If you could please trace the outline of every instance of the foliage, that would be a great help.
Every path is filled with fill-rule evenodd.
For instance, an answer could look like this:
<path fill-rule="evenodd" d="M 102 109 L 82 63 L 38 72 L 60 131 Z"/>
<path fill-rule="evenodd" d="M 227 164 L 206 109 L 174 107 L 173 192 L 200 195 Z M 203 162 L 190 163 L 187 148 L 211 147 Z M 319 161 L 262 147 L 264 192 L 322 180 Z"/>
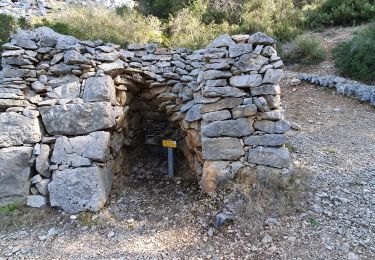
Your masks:
<path fill-rule="evenodd" d="M 191 8 L 184 8 L 177 13 L 176 16 L 172 17 L 169 19 L 167 28 L 169 39 L 165 44 L 170 47 L 175 47 L 179 46 L 194 49 L 203 48 L 211 41 L 219 35 L 230 31 L 231 26 L 226 22 L 219 24 L 212 23 L 206 24 L 203 22 L 201 14 L 202 14 L 201 9 Z"/>
<path fill-rule="evenodd" d="M 123 45 L 130 43 L 146 43 L 151 42 L 160 43 L 163 41 L 162 24 L 155 16 L 144 16 L 135 11 L 123 10 L 120 14 L 113 10 L 82 7 L 67 8 L 56 14 L 40 21 L 36 21 L 36 26 L 48 26 L 60 33 L 72 35 L 80 39 L 87 40 L 93 40 L 100 39 L 106 42 L 111 42 Z"/>
<path fill-rule="evenodd" d="M 20 209 L 20 204 L 18 203 L 12 203 L 14 204 L 5 205 L 7 206 L 0 207 L 0 214 L 7 214 L 12 212 L 18 209 L 19 207 Z"/>
<path fill-rule="evenodd" d="M 10 35 L 15 32 L 18 28 L 25 29 L 29 28 L 29 25 L 24 18 L 16 19 L 9 15 L 4 14 L 0 14 L 0 52 L 1 50 L 1 45 L 10 41 Z"/>
<path fill-rule="evenodd" d="M 354 25 L 363 22 L 371 20 L 375 15 L 375 0 L 327 0 L 325 1 L 318 1 L 320 4 L 314 6 L 311 10 L 307 11 L 307 18 L 306 23 L 309 28 L 317 28 L 325 26 L 340 25 Z"/>
<path fill-rule="evenodd" d="M 291 42 L 286 45 L 281 52 L 282 59 L 287 63 L 315 64 L 322 62 L 325 58 L 327 54 L 325 50 L 322 46 L 318 38 L 310 35 L 301 35 Z"/>
<path fill-rule="evenodd" d="M 146 15 L 152 15 L 160 18 L 165 19 L 169 18 L 170 15 L 174 15 L 180 10 L 185 7 L 186 7 L 189 2 L 189 0 L 139 0 L 138 3 L 138 7 L 139 11 Z"/>
<path fill-rule="evenodd" d="M 209 0 L 205 2 L 207 7 L 202 15 L 202 19 L 206 24 L 215 23 L 220 24 L 226 22 L 230 24 L 237 24 L 241 23 L 244 3 L 245 3 L 245 0 Z"/>
<path fill-rule="evenodd" d="M 375 22 L 372 22 L 369 26 L 360 31 L 352 40 L 340 44 L 333 50 L 336 61 L 336 66 L 341 74 L 352 78 L 358 80 L 366 82 L 375 82 Z"/>
<path fill-rule="evenodd" d="M 251 34 L 258 31 L 262 31 L 274 37 L 280 41 L 287 41 L 292 39 L 301 32 L 301 28 L 298 27 L 301 24 L 302 18 L 300 11 L 296 8 L 294 6 L 293 0 L 250 0 L 245 3 L 242 17 L 242 21 L 237 30 L 238 33 L 242 33 Z"/>

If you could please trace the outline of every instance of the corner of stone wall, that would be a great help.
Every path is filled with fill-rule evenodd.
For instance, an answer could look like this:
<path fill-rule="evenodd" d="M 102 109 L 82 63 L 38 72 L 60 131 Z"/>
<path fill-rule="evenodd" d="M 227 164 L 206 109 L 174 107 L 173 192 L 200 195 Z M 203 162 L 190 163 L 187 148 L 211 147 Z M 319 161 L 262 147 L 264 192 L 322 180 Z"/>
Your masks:
<path fill-rule="evenodd" d="M 216 39 L 207 47 L 205 67 L 202 78 L 203 85 L 203 96 L 208 100 L 199 108 L 202 115 L 202 147 L 204 163 L 201 184 L 204 191 L 209 194 L 214 194 L 220 185 L 239 176 L 244 178 L 267 173 L 273 174 L 289 167 L 289 151 L 284 146 L 288 138 L 283 134 L 290 129 L 288 122 L 284 120 L 284 115 L 281 107 L 279 83 L 282 75 L 283 64 L 274 47 L 275 43 L 273 39 L 260 32 L 250 36 L 244 35 L 233 36 L 223 35 Z"/>

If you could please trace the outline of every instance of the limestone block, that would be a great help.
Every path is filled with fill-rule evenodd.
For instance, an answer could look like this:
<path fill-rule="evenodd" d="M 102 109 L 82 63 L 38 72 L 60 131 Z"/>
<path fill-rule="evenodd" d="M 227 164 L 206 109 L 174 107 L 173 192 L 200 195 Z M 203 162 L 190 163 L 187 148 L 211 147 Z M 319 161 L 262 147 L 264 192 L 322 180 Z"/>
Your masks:
<path fill-rule="evenodd" d="M 262 83 L 265 83 L 278 85 L 281 79 L 283 70 L 281 69 L 268 69 L 266 72 Z"/>
<path fill-rule="evenodd" d="M 6 113 L 0 113 L 0 147 L 7 147 L 25 144 L 31 144 L 39 142 L 41 139 L 41 132 L 38 119 L 36 118 L 30 118 L 19 114 L 14 112 L 10 112 Z"/>
<path fill-rule="evenodd" d="M 92 77 L 87 79 L 84 85 L 83 100 L 86 102 L 97 102 L 106 101 L 111 102 L 112 105 L 116 104 L 116 91 L 113 79 L 109 76 L 106 76 L 102 77 Z"/>
<path fill-rule="evenodd" d="M 240 57 L 238 61 L 239 62 L 234 63 L 234 66 L 240 70 L 241 72 L 258 71 L 260 70 L 262 66 L 268 63 L 269 59 L 260 55 L 259 55 L 252 53 L 248 53 L 250 54 L 245 54 Z"/>
<path fill-rule="evenodd" d="M 203 121 L 211 122 L 214 121 L 220 121 L 228 119 L 232 118 L 231 117 L 231 113 L 227 110 L 219 110 L 221 111 L 216 111 L 203 114 L 202 117 Z"/>
<path fill-rule="evenodd" d="M 279 85 L 265 84 L 267 85 L 262 85 L 258 87 L 252 88 L 251 89 L 251 94 L 252 96 L 269 95 L 279 95 L 281 91 L 280 92 L 280 87 Z"/>
<path fill-rule="evenodd" d="M 93 132 L 88 135 L 84 136 L 79 136 L 70 138 L 64 137 L 59 137 L 56 141 L 54 150 L 51 159 L 52 162 L 58 164 L 64 164 L 75 167 L 84 166 L 90 166 L 92 161 L 104 162 L 108 157 L 109 153 L 110 141 L 110 134 L 107 132 Z"/>
<path fill-rule="evenodd" d="M 229 48 L 229 57 L 233 58 L 236 57 L 240 56 L 246 53 L 249 53 L 253 51 L 253 48 L 251 44 L 237 44 L 235 45 L 231 45 Z"/>
<path fill-rule="evenodd" d="M 210 98 L 217 97 L 243 97 L 247 95 L 248 94 L 244 91 L 238 88 L 226 86 L 227 87 L 205 87 L 203 91 L 203 96 L 206 97 Z"/>
<path fill-rule="evenodd" d="M 255 45 L 259 44 L 260 45 L 272 45 L 276 43 L 274 39 L 268 36 L 264 33 L 261 32 L 257 32 L 250 36 L 248 42 L 253 44 Z"/>
<path fill-rule="evenodd" d="M 49 162 L 50 148 L 49 146 L 45 144 L 41 144 L 40 147 L 40 152 L 36 159 L 35 164 L 36 169 L 40 175 L 47 176 L 49 175 Z"/>
<path fill-rule="evenodd" d="M 260 121 L 256 121 L 254 124 L 254 128 L 261 131 L 272 134 L 281 134 L 287 132 L 290 128 L 290 126 L 288 122 L 284 120 L 280 120 L 276 122 L 267 120 L 262 120 Z"/>
<path fill-rule="evenodd" d="M 59 207 L 69 213 L 77 213 L 81 211 L 98 211 L 103 207 L 107 200 L 112 184 L 112 173 L 107 168 L 93 167 L 85 167 L 83 168 L 68 169 L 61 171 L 57 171 L 53 176 L 53 178 L 48 187 L 50 194 L 50 202 L 52 207 Z"/>
<path fill-rule="evenodd" d="M 287 148 L 273 148 L 257 147 L 249 150 L 247 160 L 251 163 L 256 163 L 254 164 L 269 166 L 277 168 L 288 168 L 290 164 L 290 157 L 289 152 Z"/>
<path fill-rule="evenodd" d="M 26 205 L 30 207 L 38 208 L 45 207 L 47 204 L 47 198 L 45 196 L 39 195 L 31 195 L 27 197 L 27 200 Z"/>
<path fill-rule="evenodd" d="M 245 152 L 238 138 L 226 137 L 220 138 L 202 138 L 202 145 L 203 159 L 208 160 L 237 160 L 245 154 Z"/>
<path fill-rule="evenodd" d="M 210 112 L 217 111 L 225 109 L 232 108 L 239 106 L 243 101 L 243 99 L 241 98 L 225 98 L 213 103 L 207 104 L 202 105 L 200 111 L 202 114 Z"/>
<path fill-rule="evenodd" d="M 47 132 L 51 135 L 80 135 L 103 129 L 107 129 L 112 127 L 116 124 L 114 110 L 110 103 L 106 102 L 96 102 L 94 103 L 74 104 L 60 105 L 49 107 L 40 107 L 39 109 L 41 113 L 44 125 L 46 126 Z"/>
<path fill-rule="evenodd" d="M 207 124 L 202 126 L 202 134 L 203 136 L 212 137 L 219 137 L 223 136 L 236 137 L 240 137 L 249 135 L 253 133 L 254 131 L 253 126 L 252 126 L 254 121 L 250 118 L 240 118 L 238 119 L 232 120 L 218 121 Z"/>
<path fill-rule="evenodd" d="M 280 146 L 286 143 L 287 139 L 288 138 L 284 135 L 280 134 L 265 134 L 267 135 L 257 136 L 249 136 L 244 139 L 245 146 L 246 145 L 250 145 L 269 146 Z"/>
<path fill-rule="evenodd" d="M 30 181 L 29 179 L 30 175 L 30 168 L 29 161 L 32 155 L 33 147 L 12 147 L 10 148 L 6 148 L 0 149 L 0 206 L 1 206 L 21 200 L 25 200 L 29 193 Z"/>
<path fill-rule="evenodd" d="M 233 118 L 239 118 L 248 117 L 256 114 L 257 112 L 257 107 L 253 104 L 248 104 L 246 105 L 242 105 L 235 108 L 232 111 Z"/>
<path fill-rule="evenodd" d="M 221 35 L 217 38 L 212 41 L 207 47 L 207 48 L 211 48 L 228 47 L 234 45 L 235 45 L 235 43 L 232 39 L 228 34 L 224 34 L 226 35 Z"/>
<path fill-rule="evenodd" d="M 245 88 L 252 87 L 256 87 L 260 85 L 262 81 L 262 76 L 259 74 L 250 74 L 252 75 L 248 75 L 234 76 L 230 78 L 230 85 L 234 87 Z"/>

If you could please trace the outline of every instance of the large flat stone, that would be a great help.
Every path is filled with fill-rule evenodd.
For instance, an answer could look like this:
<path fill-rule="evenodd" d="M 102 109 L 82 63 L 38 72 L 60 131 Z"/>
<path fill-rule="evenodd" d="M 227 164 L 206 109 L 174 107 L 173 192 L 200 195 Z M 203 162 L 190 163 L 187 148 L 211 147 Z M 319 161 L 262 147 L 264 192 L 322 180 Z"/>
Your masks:
<path fill-rule="evenodd" d="M 290 126 L 288 122 L 284 120 L 280 120 L 276 122 L 267 120 L 262 120 L 260 121 L 256 121 L 254 124 L 254 128 L 261 131 L 272 134 L 281 134 L 287 132 L 290 128 Z"/>
<path fill-rule="evenodd" d="M 202 145 L 203 159 L 208 160 L 237 160 L 245 154 L 245 152 L 238 138 L 226 137 L 220 138 L 202 138 Z"/>
<path fill-rule="evenodd" d="M 45 125 L 48 133 L 52 135 L 81 135 L 96 131 L 113 127 L 116 123 L 114 109 L 109 102 L 96 102 L 94 103 L 74 104 L 60 105 L 49 107 L 40 107 L 39 109 L 41 113 L 44 125 Z"/>
<path fill-rule="evenodd" d="M 239 106 L 243 101 L 243 99 L 241 98 L 224 98 L 226 99 L 222 99 L 214 103 L 207 104 L 203 104 L 201 107 L 200 111 L 201 113 L 205 113 L 222 110 L 224 109 L 233 108 Z"/>
<path fill-rule="evenodd" d="M 33 119 L 19 114 L 14 112 L 9 112 L 7 113 L 0 113 L 0 147 L 7 147 L 20 145 L 25 144 L 31 144 L 39 142 L 41 139 L 41 133 L 38 119 L 36 118 Z"/>
<path fill-rule="evenodd" d="M 288 138 L 284 135 L 280 134 L 265 134 L 267 135 L 257 136 L 250 136 L 245 138 L 244 141 L 245 145 L 250 145 L 269 146 L 280 146 L 286 143 L 287 139 Z"/>
<path fill-rule="evenodd" d="M 53 178 L 48 187 L 50 194 L 50 202 L 52 207 L 59 207 L 69 213 L 77 213 L 83 211 L 98 211 L 103 207 L 107 200 L 112 184 L 112 173 L 107 168 L 93 167 L 69 169 L 62 171 L 57 171 L 53 176 Z"/>
<path fill-rule="evenodd" d="M 227 87 L 205 87 L 203 91 L 203 96 L 206 97 L 210 98 L 217 97 L 243 97 L 247 95 L 247 94 L 245 91 L 238 88 L 226 86 Z"/>
<path fill-rule="evenodd" d="M 114 82 L 111 77 L 107 76 L 102 76 L 104 77 L 92 77 L 87 79 L 84 85 L 83 100 L 86 102 L 105 101 L 110 101 L 113 106 L 116 102 L 116 92 Z"/>
<path fill-rule="evenodd" d="M 248 118 L 240 118 L 238 119 L 232 120 L 218 121 L 207 124 L 202 126 L 202 133 L 204 136 L 211 137 L 219 137 L 224 136 L 235 137 L 239 137 L 246 136 L 252 134 L 254 130 L 252 125 L 254 121 L 252 119 Z"/>
<path fill-rule="evenodd" d="M 33 149 L 32 147 L 12 147 L 10 148 L 6 148 L 0 149 L 0 206 L 20 201 L 24 201 L 29 193 L 30 181 L 29 182 L 30 172 L 30 168 L 29 161 L 31 157 Z"/>
<path fill-rule="evenodd" d="M 238 61 L 234 64 L 240 71 L 244 72 L 255 71 L 259 71 L 263 65 L 269 62 L 269 59 L 260 55 L 259 55 L 252 53 L 248 53 L 250 54 L 245 54 L 240 57 Z"/>
<path fill-rule="evenodd" d="M 231 117 L 231 113 L 227 110 L 219 110 L 221 111 L 216 111 L 203 114 L 202 117 L 203 121 L 211 122 L 214 121 L 220 121 L 228 119 L 232 118 Z"/>
<path fill-rule="evenodd" d="M 71 138 L 63 137 L 59 137 L 56 141 L 54 150 L 51 159 L 52 162 L 59 165 L 63 164 L 75 167 L 84 166 L 90 166 L 93 161 L 97 161 L 102 162 L 106 161 L 109 154 L 110 138 L 110 134 L 107 132 L 93 132 L 86 136 L 80 136 Z"/>
<path fill-rule="evenodd" d="M 250 74 L 252 75 L 248 75 L 234 76 L 230 78 L 230 85 L 234 87 L 243 88 L 256 87 L 260 85 L 262 81 L 262 76 L 259 74 Z"/>
<path fill-rule="evenodd" d="M 278 85 L 281 79 L 283 70 L 281 69 L 271 69 L 267 70 L 263 79 L 263 82 L 261 83 L 265 83 Z"/>
<path fill-rule="evenodd" d="M 249 150 L 247 160 L 251 163 L 256 163 L 254 164 L 269 166 L 277 168 L 285 168 L 289 167 L 290 163 L 290 157 L 289 152 L 287 148 L 273 148 L 257 147 Z"/>

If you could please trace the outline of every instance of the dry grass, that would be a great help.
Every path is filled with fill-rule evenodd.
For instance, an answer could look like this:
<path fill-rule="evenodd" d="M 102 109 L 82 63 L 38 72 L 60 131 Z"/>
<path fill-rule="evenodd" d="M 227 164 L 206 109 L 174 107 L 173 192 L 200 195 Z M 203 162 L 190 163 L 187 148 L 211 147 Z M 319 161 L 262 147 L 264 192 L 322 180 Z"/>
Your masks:
<path fill-rule="evenodd" d="M 25 227 L 31 227 L 29 226 L 38 227 L 43 226 L 47 223 L 49 223 L 49 219 L 56 219 L 57 222 L 59 218 L 57 211 L 53 209 L 48 207 L 44 208 L 29 208 L 24 206 L 20 206 L 13 210 L 6 212 L 0 213 L 0 230 L 19 229 Z"/>
<path fill-rule="evenodd" d="M 234 185 L 235 190 L 241 193 L 245 201 L 239 205 L 237 216 L 241 224 L 247 228 L 251 232 L 258 232 L 263 226 L 264 220 L 269 217 L 280 218 L 280 217 L 294 213 L 300 212 L 305 209 L 307 205 L 308 193 L 310 189 L 309 182 L 310 173 L 307 168 L 300 166 L 294 168 L 291 174 L 287 176 L 283 176 L 271 174 L 260 180 L 256 175 L 246 178 L 245 183 L 237 184 Z"/>
<path fill-rule="evenodd" d="M 33 23 L 37 26 L 42 25 L 49 26 L 60 33 L 71 35 L 83 40 L 95 40 L 99 39 L 105 42 L 113 42 L 124 46 L 129 43 L 149 43 L 147 42 L 161 43 L 163 39 L 163 35 L 160 20 L 152 16 L 142 16 L 141 14 L 131 11 L 118 14 L 113 10 L 109 10 L 105 8 L 92 8 L 76 6 L 65 7 L 58 12 L 51 14 L 42 20 L 34 19 Z"/>

